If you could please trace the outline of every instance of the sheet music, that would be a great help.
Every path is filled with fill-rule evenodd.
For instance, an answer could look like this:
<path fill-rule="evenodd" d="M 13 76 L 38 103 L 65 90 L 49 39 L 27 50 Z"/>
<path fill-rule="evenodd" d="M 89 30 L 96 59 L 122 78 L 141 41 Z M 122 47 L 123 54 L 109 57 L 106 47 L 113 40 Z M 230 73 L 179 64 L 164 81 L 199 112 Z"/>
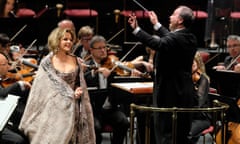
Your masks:
<path fill-rule="evenodd" d="M 12 95 L 8 95 L 6 98 L 2 99 L 0 99 L 0 130 L 1 132 L 8 121 L 11 115 L 15 109 L 17 105 L 19 97 L 19 96 Z"/>

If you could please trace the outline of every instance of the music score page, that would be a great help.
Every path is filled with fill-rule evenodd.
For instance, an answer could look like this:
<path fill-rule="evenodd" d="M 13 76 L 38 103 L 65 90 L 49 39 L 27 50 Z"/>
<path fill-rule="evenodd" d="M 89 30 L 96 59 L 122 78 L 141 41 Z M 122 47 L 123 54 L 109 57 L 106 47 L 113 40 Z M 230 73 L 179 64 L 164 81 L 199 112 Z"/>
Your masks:
<path fill-rule="evenodd" d="M 12 95 L 8 95 L 6 98 L 2 99 L 0 99 L 0 131 L 2 131 L 9 119 L 11 115 L 15 109 L 17 105 L 19 97 L 19 96 Z"/>

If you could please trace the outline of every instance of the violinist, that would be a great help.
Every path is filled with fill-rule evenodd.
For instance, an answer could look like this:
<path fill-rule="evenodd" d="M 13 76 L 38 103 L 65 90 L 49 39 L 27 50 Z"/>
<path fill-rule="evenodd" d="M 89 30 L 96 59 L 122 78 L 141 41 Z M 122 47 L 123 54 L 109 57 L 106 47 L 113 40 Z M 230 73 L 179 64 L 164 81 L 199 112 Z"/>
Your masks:
<path fill-rule="evenodd" d="M 97 87 L 99 91 L 98 96 L 102 95 L 100 90 L 105 90 L 107 91 L 103 97 L 102 96 L 103 102 L 99 104 L 99 101 L 95 101 L 91 99 L 93 108 L 96 139 L 96 144 L 100 144 L 102 140 L 101 131 L 102 133 L 102 128 L 104 124 L 109 124 L 112 126 L 113 130 L 113 136 L 112 143 L 117 144 L 123 144 L 124 138 L 126 134 L 129 127 L 129 122 L 126 115 L 122 112 L 118 106 L 113 100 L 111 94 L 110 87 L 109 87 L 111 83 L 114 79 L 113 78 L 116 73 L 111 71 L 112 66 L 111 65 L 109 61 L 105 61 L 109 58 L 107 52 L 106 39 L 102 36 L 96 35 L 91 39 L 90 44 L 90 51 L 92 58 L 89 62 L 90 65 L 97 65 L 95 66 L 99 68 L 97 69 L 90 69 L 90 68 L 85 71 L 85 77 L 87 84 L 88 87 Z"/>
<path fill-rule="evenodd" d="M 0 17 L 5 18 L 9 18 L 13 17 L 13 18 L 17 16 L 15 15 L 14 10 L 15 0 L 0 0 Z"/>
<path fill-rule="evenodd" d="M 13 60 L 11 61 L 16 61 L 21 57 L 24 52 L 25 51 L 23 47 L 21 47 L 18 45 L 11 45 L 10 48 L 9 54 L 11 59 Z"/>
<path fill-rule="evenodd" d="M 240 72 L 240 64 L 238 64 L 240 61 L 240 36 L 236 35 L 229 35 L 227 38 L 227 50 L 229 54 L 224 60 L 223 64 L 219 65 L 213 67 L 213 69 L 220 70 L 231 70 L 236 72 Z"/>
<path fill-rule="evenodd" d="M 84 60 L 86 63 L 91 57 L 90 53 L 89 51 L 90 47 L 89 43 L 92 38 L 94 34 L 94 29 L 87 25 L 82 27 L 81 27 L 78 32 L 78 41 L 75 46 L 73 50 L 73 53 L 77 56 L 78 56 Z"/>
<path fill-rule="evenodd" d="M 3 33 L 0 33 L 0 52 L 2 52 L 9 58 L 10 58 L 9 53 L 10 49 L 9 45 L 10 47 L 10 39 L 7 34 Z"/>
<path fill-rule="evenodd" d="M 2 133 L 2 137 L 0 141 L 0 143 L 14 143 L 25 144 L 27 143 L 23 136 L 21 136 L 21 134 L 17 129 L 25 106 L 24 102 L 27 98 L 29 90 L 31 86 L 30 83 L 29 83 L 25 81 L 18 81 L 14 83 L 13 83 L 7 87 L 4 87 L 3 84 L 6 79 L 8 79 L 7 75 L 9 68 L 10 67 L 8 63 L 9 63 L 7 56 L 4 53 L 0 52 L 0 94 L 0 98 L 4 98 L 8 96 L 8 94 L 13 94 L 19 96 L 20 96 L 19 102 L 16 109 L 15 110 L 10 118 L 10 123 L 11 121 L 13 125 L 7 125 L 5 129 L 4 129 Z"/>
<path fill-rule="evenodd" d="M 199 52 L 196 52 L 193 62 L 192 69 L 192 77 L 194 84 L 195 91 L 193 92 L 195 93 L 194 98 L 194 107 L 199 108 L 209 107 L 210 105 L 210 101 L 208 95 L 209 90 L 210 82 L 208 75 L 206 73 L 205 69 L 205 65 Z M 195 113 L 193 116 L 192 124 L 191 129 L 189 134 L 189 138 L 191 142 L 191 144 L 195 144 L 198 142 L 200 135 L 201 137 L 201 132 L 205 129 L 207 129 L 211 124 L 211 116 L 207 113 L 202 112 L 200 113 Z"/>
<path fill-rule="evenodd" d="M 36 73 L 37 67 L 38 67 L 37 62 L 37 60 L 33 58 L 23 58 L 26 50 L 20 45 L 12 45 L 11 47 L 10 45 L 10 50 L 9 54 L 11 61 L 11 66 L 9 71 L 11 72 L 11 75 L 16 75 L 17 78 L 23 80 L 27 81 L 31 83 L 33 80 Z M 6 82 L 5 84 L 7 84 Z"/>

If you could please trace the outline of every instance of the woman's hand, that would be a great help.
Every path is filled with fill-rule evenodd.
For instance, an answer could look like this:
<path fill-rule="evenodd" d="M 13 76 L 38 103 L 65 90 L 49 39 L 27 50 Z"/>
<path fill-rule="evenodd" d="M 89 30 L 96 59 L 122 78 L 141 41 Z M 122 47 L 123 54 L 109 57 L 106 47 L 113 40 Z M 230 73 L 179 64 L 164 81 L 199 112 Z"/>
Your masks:
<path fill-rule="evenodd" d="M 76 99 L 80 99 L 81 95 L 82 97 L 83 91 L 81 87 L 77 87 L 75 90 L 74 94 L 75 98 Z"/>

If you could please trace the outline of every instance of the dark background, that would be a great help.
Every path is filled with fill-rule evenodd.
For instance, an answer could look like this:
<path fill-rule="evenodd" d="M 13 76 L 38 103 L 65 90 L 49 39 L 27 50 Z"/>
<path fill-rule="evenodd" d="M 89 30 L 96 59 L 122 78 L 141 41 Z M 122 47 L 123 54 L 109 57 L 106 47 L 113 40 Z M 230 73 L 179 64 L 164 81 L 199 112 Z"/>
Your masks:
<path fill-rule="evenodd" d="M 24 45 L 28 45 L 35 39 L 37 39 L 36 45 L 41 46 L 47 44 L 47 38 L 52 29 L 56 27 L 59 21 L 66 18 L 73 20 L 76 28 L 76 32 L 78 32 L 79 28 L 85 25 L 89 25 L 95 28 L 96 33 L 104 36 L 107 40 L 111 38 L 122 29 L 124 28 L 124 31 L 115 37 L 110 43 L 118 45 L 122 48 L 122 54 L 126 53 L 133 45 L 124 43 L 127 42 L 136 42 L 135 37 L 131 34 L 131 30 L 127 22 L 127 18 L 120 15 L 118 24 L 115 21 L 114 9 L 125 10 L 141 10 L 143 9 L 131 0 L 33 0 L 17 0 L 16 9 L 23 7 L 33 9 L 37 14 L 47 6 L 49 9 L 38 18 L 13 18 L 9 19 L 3 18 L 0 19 L 0 33 L 6 33 L 10 37 L 14 36 L 24 25 L 28 25 L 12 42 L 20 43 Z M 214 0 L 214 12 L 215 16 L 213 19 L 217 28 L 216 33 L 216 41 L 220 43 L 222 48 L 226 47 L 224 41 L 227 35 L 232 33 L 239 34 L 239 24 L 238 20 L 229 19 L 229 13 L 225 13 L 227 8 L 232 11 L 236 11 L 240 10 L 239 0 Z M 161 0 L 138 0 L 146 9 L 153 10 L 157 13 L 159 20 L 164 26 L 168 27 L 169 17 L 177 6 L 182 5 L 186 5 L 190 7 L 194 10 L 202 10 L 208 13 L 209 7 L 208 2 L 212 0 L 167 0 L 169 1 Z M 96 25 L 96 17 L 80 18 L 66 17 L 63 13 L 60 17 L 57 17 L 57 11 L 56 4 L 60 3 L 64 5 L 62 11 L 70 7 L 72 2 L 77 2 L 74 8 L 90 8 L 98 11 L 98 25 Z M 210 19 L 196 19 L 192 29 L 193 33 L 197 36 L 199 48 L 204 48 L 208 49 L 208 45 L 211 39 L 210 34 L 213 27 L 211 23 L 206 28 L 206 21 Z M 141 19 L 139 17 L 139 25 L 144 29 L 151 33 L 152 31 L 152 26 L 149 21 L 150 20 L 145 18 Z M 144 49 L 137 49 L 130 54 L 128 58 L 131 59 L 144 52 Z M 217 13 L 221 12 L 224 14 L 219 16 Z M 141 47 L 144 45 L 140 45 L 136 47 Z"/>
<path fill-rule="evenodd" d="M 5 32 L 11 37 L 22 27 L 26 24 L 28 25 L 14 41 L 20 41 L 27 44 L 31 42 L 31 40 L 37 38 L 40 45 L 45 44 L 47 39 L 48 35 L 53 28 L 57 26 L 57 22 L 67 17 L 63 15 L 61 17 L 57 17 L 57 13 L 56 4 L 61 2 L 64 6 L 62 10 L 66 9 L 69 4 L 73 1 L 77 1 L 79 3 L 87 3 L 87 9 L 89 7 L 98 11 L 98 32 L 96 33 L 103 35 L 107 39 L 111 37 L 123 28 L 127 31 L 128 25 L 125 25 L 124 23 L 126 19 L 121 15 L 118 23 L 115 23 L 115 17 L 114 10 L 118 9 L 121 11 L 125 9 L 130 10 L 140 10 L 142 9 L 131 0 L 68 0 L 18 0 L 17 7 L 25 7 L 29 8 L 33 10 L 37 13 L 41 11 L 47 5 L 49 9 L 42 15 L 38 18 L 32 18 L 0 19 L 0 32 Z M 149 10 L 154 10 L 159 16 L 160 21 L 163 25 L 168 26 L 169 17 L 174 9 L 180 4 L 184 4 L 185 3 L 190 4 L 189 2 L 185 2 L 185 0 L 170 0 L 166 1 L 156 0 L 139 0 L 138 2 L 142 4 L 146 8 Z M 86 25 L 90 25 L 96 29 L 96 22 L 95 18 L 69 18 L 74 21 L 77 32 L 81 26 Z M 124 34 L 118 36 L 112 42 L 120 44 L 124 42 L 121 40 L 132 41 L 131 33 L 127 33 L 127 37 L 125 34 L 125 38 L 123 38 Z M 140 19 L 139 24 L 144 28 L 149 29 L 153 27 L 150 24 L 148 19 Z M 203 4 L 203 9 L 206 9 L 206 4 Z M 207 0 L 200 0 L 205 1 Z M 124 27 L 127 26 L 127 28 Z"/>

